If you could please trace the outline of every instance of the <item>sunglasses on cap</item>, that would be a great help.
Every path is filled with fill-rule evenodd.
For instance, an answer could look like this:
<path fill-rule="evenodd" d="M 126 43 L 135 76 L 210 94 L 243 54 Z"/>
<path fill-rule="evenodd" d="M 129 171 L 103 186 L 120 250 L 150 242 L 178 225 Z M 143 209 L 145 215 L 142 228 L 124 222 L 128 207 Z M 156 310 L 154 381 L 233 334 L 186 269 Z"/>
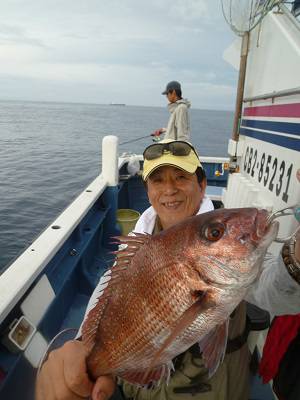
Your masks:
<path fill-rule="evenodd" d="M 192 150 L 197 156 L 197 154 L 193 146 L 183 141 L 173 141 L 175 142 L 165 143 L 159 143 L 151 145 L 144 150 L 143 155 L 144 159 L 149 160 L 153 160 L 160 157 L 166 152 L 168 152 L 175 156 L 188 156 L 191 152 Z"/>

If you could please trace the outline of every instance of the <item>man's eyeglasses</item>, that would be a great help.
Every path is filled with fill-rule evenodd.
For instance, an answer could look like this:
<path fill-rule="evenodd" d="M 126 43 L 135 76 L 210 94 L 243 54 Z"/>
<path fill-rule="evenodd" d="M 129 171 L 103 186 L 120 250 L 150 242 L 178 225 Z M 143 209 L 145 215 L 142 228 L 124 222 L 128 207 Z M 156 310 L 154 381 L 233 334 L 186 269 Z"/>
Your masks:
<path fill-rule="evenodd" d="M 191 152 L 192 151 L 196 154 L 197 154 L 194 148 L 189 144 L 183 141 L 173 141 L 175 142 L 165 143 L 159 143 L 151 145 L 145 149 L 144 154 L 143 152 L 144 159 L 149 160 L 153 160 L 162 156 L 165 152 L 169 152 L 175 156 L 188 156 Z"/>

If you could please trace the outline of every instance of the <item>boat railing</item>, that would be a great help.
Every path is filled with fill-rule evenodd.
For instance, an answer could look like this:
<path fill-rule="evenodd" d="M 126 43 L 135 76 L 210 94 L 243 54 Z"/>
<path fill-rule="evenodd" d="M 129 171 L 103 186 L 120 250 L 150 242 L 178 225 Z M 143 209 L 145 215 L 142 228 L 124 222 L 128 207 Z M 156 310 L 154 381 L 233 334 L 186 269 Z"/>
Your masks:
<path fill-rule="evenodd" d="M 200 156 L 200 160 L 202 164 L 225 164 L 229 162 L 231 158 L 227 157 L 223 157 L 207 156 Z M 131 155 L 129 154 L 125 154 L 120 157 L 119 166 L 120 167 L 121 166 L 128 161 Z M 143 159 L 143 156 L 141 155 L 136 155 L 136 156 L 142 163 Z"/>
<path fill-rule="evenodd" d="M 293 95 L 300 94 L 300 87 L 295 87 L 297 88 L 293 88 L 279 91 L 273 91 L 273 92 L 260 95 L 256 96 L 248 97 L 244 98 L 243 101 L 245 103 L 254 101 L 259 100 L 272 99 L 276 98 L 289 96 Z"/>

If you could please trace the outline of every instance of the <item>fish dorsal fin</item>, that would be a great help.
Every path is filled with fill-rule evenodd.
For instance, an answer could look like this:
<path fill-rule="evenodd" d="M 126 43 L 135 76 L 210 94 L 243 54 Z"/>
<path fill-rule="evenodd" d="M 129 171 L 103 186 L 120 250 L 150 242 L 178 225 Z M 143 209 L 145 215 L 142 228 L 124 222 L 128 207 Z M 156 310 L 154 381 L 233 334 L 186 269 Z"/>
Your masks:
<path fill-rule="evenodd" d="M 135 234 L 135 236 L 118 236 L 113 238 L 118 242 L 114 242 L 120 244 L 119 250 L 113 252 L 116 256 L 116 260 L 112 268 L 106 271 L 102 276 L 91 297 L 86 310 L 82 326 L 80 330 L 82 334 L 83 340 L 88 346 L 93 346 L 95 342 L 99 323 L 104 313 L 106 306 L 116 287 L 122 279 L 126 279 L 126 272 L 131 263 L 132 259 L 140 248 L 151 238 L 151 235 L 145 234 Z"/>
<path fill-rule="evenodd" d="M 109 283 L 112 278 L 112 269 L 109 269 L 103 274 L 90 299 L 88 304 L 82 324 L 80 330 L 82 334 L 83 341 L 86 345 L 93 346 L 95 342 L 95 339 L 99 323 L 105 309 L 108 299 L 110 291 L 108 288 Z"/>
<path fill-rule="evenodd" d="M 123 235 L 111 237 L 116 240 L 115 244 L 123 244 L 135 246 L 139 248 L 148 242 L 153 236 L 149 234 L 145 233 L 133 233 L 127 236 Z"/>
<path fill-rule="evenodd" d="M 199 344 L 200 349 L 205 366 L 208 370 L 209 376 L 210 377 L 215 373 L 218 367 L 223 360 L 225 355 L 228 335 L 228 328 L 229 322 L 227 319 L 223 324 L 215 326 L 207 335 L 200 339 Z"/>
<path fill-rule="evenodd" d="M 210 295 L 209 291 L 202 293 L 202 296 L 189 307 L 176 322 L 176 324 L 172 332 L 169 336 L 165 341 L 162 346 L 159 350 L 154 356 L 151 363 L 146 375 L 152 368 L 156 363 L 161 355 L 169 346 L 173 341 L 177 337 L 189 326 L 193 323 L 200 313 L 205 311 L 209 308 L 215 305 L 215 304 Z"/>

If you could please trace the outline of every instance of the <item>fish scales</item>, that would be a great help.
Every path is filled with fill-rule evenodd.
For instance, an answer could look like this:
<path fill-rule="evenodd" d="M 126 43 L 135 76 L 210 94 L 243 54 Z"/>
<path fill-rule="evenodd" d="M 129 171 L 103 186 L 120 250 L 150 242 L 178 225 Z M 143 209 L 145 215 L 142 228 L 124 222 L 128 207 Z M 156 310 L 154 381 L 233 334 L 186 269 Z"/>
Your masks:
<path fill-rule="evenodd" d="M 124 326 L 122 337 L 119 338 L 120 342 L 119 354 L 128 362 L 132 362 L 128 354 L 134 353 L 136 359 L 141 352 L 141 358 L 147 362 L 146 354 L 149 354 L 149 360 L 153 355 L 154 348 L 159 348 L 160 343 L 158 339 L 160 334 L 172 321 L 171 317 L 174 308 L 178 307 L 178 304 L 172 304 L 176 299 L 175 295 L 177 290 L 183 291 L 180 284 L 180 280 L 173 272 L 174 276 L 168 272 L 168 268 L 160 267 L 159 262 L 156 269 L 151 271 L 150 277 L 141 283 L 139 281 L 139 276 L 136 276 L 137 283 L 134 278 L 132 284 L 138 287 L 135 297 L 128 294 L 127 299 L 130 303 L 126 319 L 131 322 Z M 154 340 L 150 343 L 145 343 L 145 336 L 149 330 Z M 114 313 L 111 318 L 119 318 Z M 146 316 L 141 319 L 141 312 Z M 148 269 L 146 264 L 145 272 L 152 269 Z M 151 266 L 154 262 L 150 259 Z M 180 308 L 177 315 L 180 316 Z M 141 277 L 145 273 L 141 272 Z M 166 333 L 161 340 L 167 335 Z M 179 278 L 182 278 L 181 273 Z M 182 309 L 185 306 L 181 305 Z"/>
<path fill-rule="evenodd" d="M 105 277 L 111 277 L 104 286 L 100 284 L 99 298 L 87 314 L 82 330 L 83 340 L 90 352 L 87 362 L 89 371 L 93 377 L 111 373 L 122 377 L 134 383 L 144 384 L 162 377 L 168 378 L 171 360 L 198 341 L 207 366 L 213 372 L 221 360 L 226 347 L 228 319 L 231 313 L 244 296 L 259 274 L 261 262 L 267 248 L 277 234 L 278 223 L 268 224 L 268 212 L 254 209 L 222 209 L 192 217 L 181 223 L 154 236 L 137 234 L 137 236 L 120 237 L 120 241 L 128 247 L 117 252 L 117 263 Z"/>

